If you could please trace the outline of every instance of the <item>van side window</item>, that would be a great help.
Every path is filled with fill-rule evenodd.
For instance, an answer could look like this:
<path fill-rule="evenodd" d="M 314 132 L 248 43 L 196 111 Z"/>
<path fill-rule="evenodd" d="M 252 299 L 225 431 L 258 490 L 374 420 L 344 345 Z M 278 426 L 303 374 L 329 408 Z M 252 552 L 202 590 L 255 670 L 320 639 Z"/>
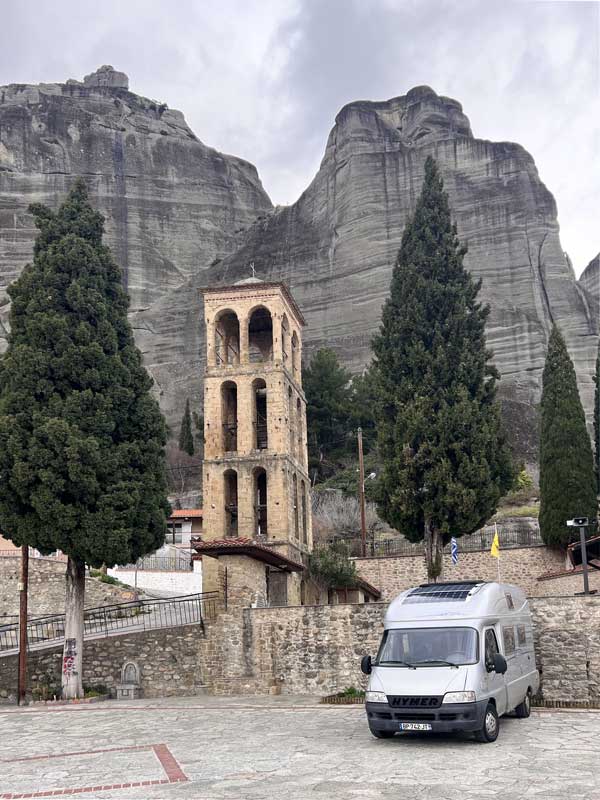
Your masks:
<path fill-rule="evenodd" d="M 487 629 L 485 633 L 485 666 L 488 671 L 492 671 L 494 668 L 494 655 L 499 653 L 498 645 L 495 633 L 493 629 Z"/>
<path fill-rule="evenodd" d="M 525 625 L 517 625 L 517 637 L 519 646 L 525 645 L 527 640 L 526 633 L 526 629 Z"/>
<path fill-rule="evenodd" d="M 515 649 L 515 636 L 514 627 L 510 626 L 507 626 L 502 629 L 505 656 L 514 653 Z"/>

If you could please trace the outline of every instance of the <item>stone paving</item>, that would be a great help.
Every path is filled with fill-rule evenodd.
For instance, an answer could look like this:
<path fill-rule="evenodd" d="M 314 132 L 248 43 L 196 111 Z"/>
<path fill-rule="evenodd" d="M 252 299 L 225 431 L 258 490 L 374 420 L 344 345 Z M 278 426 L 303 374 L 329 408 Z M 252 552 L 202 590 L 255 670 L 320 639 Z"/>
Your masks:
<path fill-rule="evenodd" d="M 406 800 L 449 800 L 496 797 L 506 800 L 537 798 L 544 800 L 600 800 L 600 712 L 534 711 L 529 719 L 503 718 L 498 742 L 487 746 L 468 739 L 419 734 L 398 736 L 391 740 L 374 740 L 367 729 L 362 706 L 319 706 L 316 698 L 283 696 L 258 698 L 227 698 L 201 697 L 57 707 L 0 708 L 0 800 L 32 797 L 81 796 L 86 798 L 136 800 L 191 798 L 195 800 L 341 800 L 387 798 Z"/>

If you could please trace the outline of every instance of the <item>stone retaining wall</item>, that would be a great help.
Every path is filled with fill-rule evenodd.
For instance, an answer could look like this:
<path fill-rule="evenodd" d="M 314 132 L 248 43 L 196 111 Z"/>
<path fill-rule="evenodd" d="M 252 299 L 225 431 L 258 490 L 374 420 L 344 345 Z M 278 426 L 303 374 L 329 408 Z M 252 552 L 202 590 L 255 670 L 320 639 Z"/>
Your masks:
<path fill-rule="evenodd" d="M 206 690 L 215 694 L 263 694 L 275 692 L 324 695 L 352 686 L 364 686 L 365 678 L 360 671 L 360 659 L 365 653 L 375 654 L 380 640 L 386 603 L 233 609 L 219 615 L 207 628 L 205 638 L 197 625 L 111 637 L 85 642 L 83 682 L 87 685 L 101 684 L 114 688 L 125 660 L 132 659 L 140 665 L 144 692 L 146 697 L 198 694 Z M 544 597 L 531 599 L 535 635 L 536 657 L 542 676 L 543 699 L 551 701 L 600 703 L 600 596 L 586 597 Z M 30 683 L 48 682 L 47 675 L 58 685 L 60 678 L 61 650 L 56 649 L 30 653 Z M 0 696 L 14 692 L 16 683 L 16 656 L 0 658 Z"/>
<path fill-rule="evenodd" d="M 570 584 L 556 585 L 552 582 L 543 582 L 536 579 L 546 572 L 565 570 L 565 552 L 542 546 L 523 548 L 506 549 L 501 552 L 500 568 L 503 581 L 521 586 L 529 596 L 552 594 L 573 594 Z M 395 556 L 379 558 L 355 558 L 358 575 L 382 591 L 382 600 L 390 600 L 403 590 L 427 581 L 427 575 L 423 555 L 410 556 Z M 497 561 L 488 551 L 472 552 L 460 552 L 459 540 L 459 560 L 456 566 L 452 565 L 450 555 L 444 554 L 443 580 L 456 580 L 479 579 L 489 581 L 497 581 L 498 571 Z"/>
<path fill-rule="evenodd" d="M 66 562 L 54 560 L 50 558 L 29 558 L 29 579 L 28 608 L 29 616 L 39 616 L 47 614 L 64 613 Z M 0 557 L 0 617 L 18 615 L 19 611 L 19 596 L 18 585 L 20 578 L 20 557 Z M 89 608 L 118 603 L 131 599 L 131 590 L 104 583 L 95 578 L 88 577 L 86 581 L 85 606 Z"/>
<path fill-rule="evenodd" d="M 136 662 L 140 669 L 141 684 L 144 697 L 159 697 L 202 694 L 204 690 L 203 676 L 200 667 L 199 651 L 204 643 L 202 629 L 197 623 L 170 629 L 131 633 L 86 641 L 84 645 L 83 664 L 83 682 L 85 687 L 104 686 L 112 691 L 120 680 L 122 665 L 129 660 Z M 30 652 L 28 662 L 28 684 L 30 688 L 42 686 L 60 687 L 61 678 L 62 646 Z M 17 655 L 0 657 L 0 699 L 17 696 Z"/>

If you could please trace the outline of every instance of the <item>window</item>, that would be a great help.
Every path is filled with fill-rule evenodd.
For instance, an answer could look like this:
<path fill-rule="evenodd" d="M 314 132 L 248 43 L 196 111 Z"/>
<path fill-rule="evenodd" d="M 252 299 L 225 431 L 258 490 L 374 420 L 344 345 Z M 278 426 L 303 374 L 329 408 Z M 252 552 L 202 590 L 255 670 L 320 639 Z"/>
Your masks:
<path fill-rule="evenodd" d="M 267 392 L 265 380 L 258 378 L 253 383 L 254 409 L 254 449 L 268 449 L 267 403 Z"/>
<path fill-rule="evenodd" d="M 215 329 L 215 355 L 217 366 L 239 364 L 240 357 L 239 354 L 239 322 L 236 314 L 230 310 L 222 311 L 216 320 Z"/>
<path fill-rule="evenodd" d="M 182 523 L 168 523 L 168 530 L 166 539 L 167 543 L 178 544 L 182 543 Z"/>
<path fill-rule="evenodd" d="M 509 655 L 515 652 L 515 634 L 514 627 L 510 626 L 505 626 L 502 630 L 504 646 L 504 651 L 505 655 Z"/>
<path fill-rule="evenodd" d="M 494 667 L 494 655 L 499 653 L 499 649 L 495 633 L 493 629 L 487 629 L 485 632 L 485 664 L 487 671 L 493 671 Z"/>
<path fill-rule="evenodd" d="M 473 664 L 478 662 L 477 632 L 471 628 L 447 628 L 395 629 L 385 631 L 377 658 L 377 666 L 402 666 L 400 662 L 424 666 L 440 666 L 447 662 L 451 664 Z"/>
<path fill-rule="evenodd" d="M 517 625 L 517 633 L 518 645 L 521 646 L 525 645 L 527 642 L 526 628 L 525 625 Z"/>
<path fill-rule="evenodd" d="M 237 387 L 235 383 L 231 381 L 227 381 L 222 384 L 221 389 L 222 423 L 222 444 L 224 452 L 237 452 Z"/>

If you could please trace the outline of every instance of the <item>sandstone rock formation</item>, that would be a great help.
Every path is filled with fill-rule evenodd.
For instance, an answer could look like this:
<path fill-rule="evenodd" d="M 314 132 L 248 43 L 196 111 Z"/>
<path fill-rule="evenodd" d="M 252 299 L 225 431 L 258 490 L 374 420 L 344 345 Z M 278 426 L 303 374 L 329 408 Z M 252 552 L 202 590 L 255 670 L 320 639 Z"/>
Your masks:
<path fill-rule="evenodd" d="M 600 254 L 598 254 L 587 266 L 579 278 L 579 284 L 598 302 L 600 302 Z"/>
<path fill-rule="evenodd" d="M 272 207 L 253 166 L 242 159 L 222 154 L 203 144 L 189 128 L 180 112 L 127 91 L 128 77 L 106 65 L 80 82 L 71 80 L 65 84 L 12 85 L 0 87 L 0 339 L 5 339 L 8 311 L 6 288 L 31 258 L 35 229 L 27 208 L 30 202 L 43 202 L 56 207 L 77 175 L 85 176 L 93 199 L 106 218 L 107 240 L 121 266 L 131 299 L 132 314 L 157 302 L 165 293 L 184 283 L 189 276 L 207 274 L 214 259 L 234 251 L 239 233 Z M 186 346 L 189 336 L 187 321 L 179 318 L 176 334 L 156 343 L 152 358 L 159 357 L 167 380 L 172 382 L 162 401 L 175 426 L 191 387 L 187 382 L 191 371 L 199 375 L 198 354 Z M 194 296 L 195 317 L 197 325 L 199 299 Z M 190 363 L 181 363 L 184 349 Z M 197 378 L 193 392 L 200 390 Z"/>
<path fill-rule="evenodd" d="M 583 402 L 591 413 L 599 305 L 584 279 L 578 283 L 560 245 L 555 200 L 541 181 L 532 157 L 518 144 L 477 140 L 459 103 L 422 86 L 386 102 L 351 102 L 336 117 L 318 174 L 294 205 L 273 210 L 253 167 L 242 160 L 220 154 L 202 144 L 188 128 L 181 114 L 126 91 L 121 74 L 104 67 L 81 84 L 0 87 L 0 293 L 30 256 L 34 232 L 25 210 L 31 199 L 57 204 L 73 175 L 85 175 L 107 220 L 109 242 L 122 266 L 132 300 L 132 322 L 147 364 L 156 380 L 161 403 L 175 431 L 187 396 L 200 399 L 203 352 L 200 287 L 247 276 L 251 260 L 261 278 L 286 280 L 308 321 L 304 339 L 308 352 L 324 345 L 333 347 L 352 370 L 362 369 L 370 358 L 369 341 L 377 327 L 403 229 L 421 188 L 424 159 L 432 154 L 441 166 L 461 239 L 470 247 L 465 263 L 483 281 L 482 296 L 492 307 L 487 336 L 502 375 L 501 390 L 513 440 L 525 458 L 534 459 L 536 415 L 548 333 L 553 321 L 561 326 L 577 369 Z"/>
<path fill-rule="evenodd" d="M 353 102 L 341 110 L 331 133 L 321 166 L 313 182 L 294 205 L 276 210 L 253 225 L 240 248 L 213 268 L 211 280 L 231 282 L 247 274 L 247 264 L 253 260 L 261 277 L 287 281 L 308 320 L 305 341 L 308 351 L 324 345 L 334 347 L 348 367 L 359 371 L 370 359 L 369 342 L 379 323 L 381 306 L 388 292 L 391 272 L 405 222 L 421 189 L 424 160 L 430 153 L 439 161 L 461 238 L 469 246 L 466 265 L 482 280 L 482 298 L 492 306 L 487 338 L 502 376 L 501 391 L 512 439 L 525 460 L 535 460 L 536 418 L 548 334 L 553 320 L 563 329 L 579 376 L 581 395 L 587 410 L 591 412 L 593 392 L 592 378 L 598 327 L 597 304 L 578 283 L 560 244 L 555 201 L 540 179 L 532 157 L 518 144 L 476 140 L 459 103 L 419 86 L 404 96 L 385 102 Z M 154 309 L 139 315 L 158 325 L 156 343 L 176 334 L 176 310 L 193 316 L 198 279 L 192 279 L 190 284 L 161 299 L 159 316 Z M 193 351 L 184 354 L 187 359 L 203 348 L 198 325 L 186 328 Z M 161 357 L 149 337 L 143 337 L 150 362 L 157 364 Z"/>

